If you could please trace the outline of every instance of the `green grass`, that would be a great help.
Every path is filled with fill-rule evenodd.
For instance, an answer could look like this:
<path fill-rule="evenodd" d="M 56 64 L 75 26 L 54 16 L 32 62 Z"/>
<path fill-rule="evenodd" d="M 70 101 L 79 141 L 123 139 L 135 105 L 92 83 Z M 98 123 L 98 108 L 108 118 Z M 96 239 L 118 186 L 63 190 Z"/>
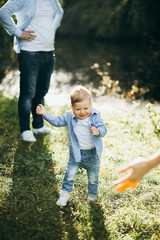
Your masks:
<path fill-rule="evenodd" d="M 159 124 L 160 118 L 159 107 L 149 104 L 130 104 L 128 108 L 119 111 L 117 110 L 110 112 L 106 109 L 102 115 L 108 129 L 108 134 L 103 138 L 104 146 L 104 150 L 102 155 L 98 199 L 96 204 L 87 204 L 87 179 L 85 170 L 80 170 L 76 177 L 74 187 L 67 207 L 58 207 L 55 203 L 58 198 L 61 185 L 68 158 L 68 146 L 69 142 L 67 128 L 52 128 L 58 132 L 51 136 L 38 136 L 38 141 L 33 144 L 25 143 L 20 140 L 17 111 L 17 99 L 7 99 L 1 95 L 0 96 L 0 240 L 76 240 L 80 239 L 85 240 L 104 240 L 109 239 L 113 240 L 122 239 L 128 240 L 133 239 L 141 240 L 150 239 L 158 239 L 158 233 L 160 230 L 160 172 L 155 169 L 146 175 L 134 192 L 128 190 L 120 194 L 114 192 L 111 186 L 111 182 L 117 178 L 116 172 L 118 167 L 140 156 L 147 156 L 158 150 L 160 145 L 159 140 Z M 68 107 L 59 107 L 55 106 L 48 110 L 56 114 L 64 113 Z"/>

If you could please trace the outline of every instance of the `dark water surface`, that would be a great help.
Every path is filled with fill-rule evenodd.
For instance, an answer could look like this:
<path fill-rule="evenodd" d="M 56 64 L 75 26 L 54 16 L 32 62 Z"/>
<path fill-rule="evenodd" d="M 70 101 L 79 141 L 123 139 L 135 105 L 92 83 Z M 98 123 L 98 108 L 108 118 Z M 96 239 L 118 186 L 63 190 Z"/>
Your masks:
<path fill-rule="evenodd" d="M 95 69 L 90 68 L 96 63 L 100 71 L 105 74 L 107 71 L 107 74 L 111 80 L 119 80 L 119 85 L 122 91 L 129 91 L 133 85 L 137 85 L 139 87 L 147 88 L 151 89 L 152 84 L 154 88 L 153 80 L 150 76 L 152 75 L 152 68 L 151 57 L 147 48 L 147 46 L 145 46 L 141 43 L 127 42 L 112 42 L 96 41 L 96 42 L 84 40 L 72 39 L 62 39 L 57 37 L 55 47 L 56 61 L 55 68 L 56 72 L 54 78 L 54 87 L 60 91 L 62 91 L 66 88 L 80 83 L 92 86 L 95 90 L 102 86 L 101 85 L 102 76 L 96 73 Z M 0 77 L 3 84 L 3 76 L 2 72 L 8 68 L 6 67 L 18 69 L 17 57 L 12 54 L 12 57 L 8 46 L 3 45 L 0 50 L 0 62 L 1 60 L 0 69 Z M 145 95 L 148 98 L 156 98 L 156 91 L 151 91 Z"/>

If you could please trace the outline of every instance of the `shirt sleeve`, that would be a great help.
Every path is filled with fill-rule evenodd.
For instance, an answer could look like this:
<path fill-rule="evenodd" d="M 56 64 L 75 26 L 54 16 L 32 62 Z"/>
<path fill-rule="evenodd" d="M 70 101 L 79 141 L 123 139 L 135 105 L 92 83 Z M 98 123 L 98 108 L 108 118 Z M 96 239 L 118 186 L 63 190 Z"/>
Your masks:
<path fill-rule="evenodd" d="M 53 3 L 53 7 L 55 10 L 54 25 L 54 27 L 55 31 L 56 31 L 58 27 L 59 27 L 63 16 L 63 10 L 58 0 L 54 0 Z"/>
<path fill-rule="evenodd" d="M 58 116 L 55 116 L 48 112 L 46 112 L 46 114 L 44 118 L 46 120 L 52 125 L 58 127 L 68 126 L 67 125 L 66 114 Z"/>
<path fill-rule="evenodd" d="M 95 127 L 99 130 L 100 134 L 100 135 L 98 136 L 103 137 L 105 136 L 107 132 L 107 128 L 106 125 L 101 117 L 101 115 L 99 112 L 96 114 L 95 121 Z"/>
<path fill-rule="evenodd" d="M 23 3 L 25 3 L 21 0 L 9 0 L 0 10 L 0 18 L 4 26 L 4 27 L 8 33 L 8 34 L 18 36 L 16 37 L 20 37 L 22 33 L 22 30 L 16 26 L 15 22 L 13 20 L 12 15 L 14 15 L 14 13 L 18 11 L 23 7 Z"/>

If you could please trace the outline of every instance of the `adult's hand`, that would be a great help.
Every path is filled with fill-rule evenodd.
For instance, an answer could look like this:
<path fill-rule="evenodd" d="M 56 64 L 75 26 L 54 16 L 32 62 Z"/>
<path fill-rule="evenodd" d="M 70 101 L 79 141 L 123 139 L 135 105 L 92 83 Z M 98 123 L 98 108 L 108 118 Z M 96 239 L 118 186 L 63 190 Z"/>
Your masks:
<path fill-rule="evenodd" d="M 134 189 L 138 184 L 144 176 L 147 173 L 153 168 L 160 164 L 160 150 L 157 151 L 157 152 L 149 157 L 144 159 L 142 158 L 137 159 L 130 163 L 129 165 L 122 168 L 117 172 L 122 173 L 128 170 L 130 170 L 130 171 L 127 176 L 125 176 L 117 180 L 112 183 L 112 186 L 116 186 L 116 187 L 115 191 L 119 192 L 123 192 L 124 191 L 128 188 Z"/>
<path fill-rule="evenodd" d="M 112 183 L 112 186 L 116 186 L 115 192 L 122 192 L 129 188 L 130 188 L 133 190 L 139 183 L 144 176 L 151 168 L 150 163 L 143 160 L 145 159 L 139 158 L 141 159 L 137 159 L 131 163 L 129 165 L 122 168 L 117 172 L 119 173 L 123 173 L 129 170 L 129 173 L 125 176 L 117 180 Z"/>
<path fill-rule="evenodd" d="M 33 31 L 23 31 L 20 37 L 22 39 L 27 41 L 31 41 L 35 39 L 36 37 L 36 35 L 32 34 L 35 32 Z"/>

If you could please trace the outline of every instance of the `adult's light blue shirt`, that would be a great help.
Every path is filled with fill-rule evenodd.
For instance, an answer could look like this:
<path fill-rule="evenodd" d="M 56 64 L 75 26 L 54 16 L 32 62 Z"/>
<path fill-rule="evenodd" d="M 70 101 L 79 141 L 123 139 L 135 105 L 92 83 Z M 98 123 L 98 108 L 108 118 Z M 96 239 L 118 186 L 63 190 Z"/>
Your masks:
<path fill-rule="evenodd" d="M 37 0 L 9 0 L 0 10 L 0 18 L 6 30 L 10 35 L 14 35 L 14 43 L 13 47 L 16 53 L 20 53 L 20 44 L 19 39 L 22 33 L 23 29 L 25 29 L 29 24 L 34 15 L 35 15 L 36 9 Z M 63 11 L 58 0 L 50 0 L 50 2 L 53 8 L 54 14 L 53 19 L 54 17 L 53 31 L 57 31 L 56 30 L 60 25 L 61 20 L 63 15 Z M 12 18 L 12 14 L 16 16 L 17 23 L 16 25 Z"/>
<path fill-rule="evenodd" d="M 81 158 L 80 147 L 78 140 L 74 131 L 74 126 L 77 124 L 78 120 L 76 116 L 74 114 L 72 110 L 68 110 L 64 115 L 56 116 L 52 115 L 51 113 L 47 112 L 44 118 L 46 120 L 52 125 L 58 127 L 67 126 L 70 138 L 70 151 L 73 152 L 74 157 L 76 162 L 81 162 Z M 94 108 L 92 108 L 92 111 L 90 117 L 90 125 L 94 126 L 95 127 L 99 130 L 100 134 L 99 136 L 94 136 L 92 135 L 93 142 L 95 146 L 98 157 L 101 158 L 101 154 L 103 149 L 103 145 L 101 137 L 105 136 L 107 132 L 106 124 L 103 121 L 99 112 Z"/>

